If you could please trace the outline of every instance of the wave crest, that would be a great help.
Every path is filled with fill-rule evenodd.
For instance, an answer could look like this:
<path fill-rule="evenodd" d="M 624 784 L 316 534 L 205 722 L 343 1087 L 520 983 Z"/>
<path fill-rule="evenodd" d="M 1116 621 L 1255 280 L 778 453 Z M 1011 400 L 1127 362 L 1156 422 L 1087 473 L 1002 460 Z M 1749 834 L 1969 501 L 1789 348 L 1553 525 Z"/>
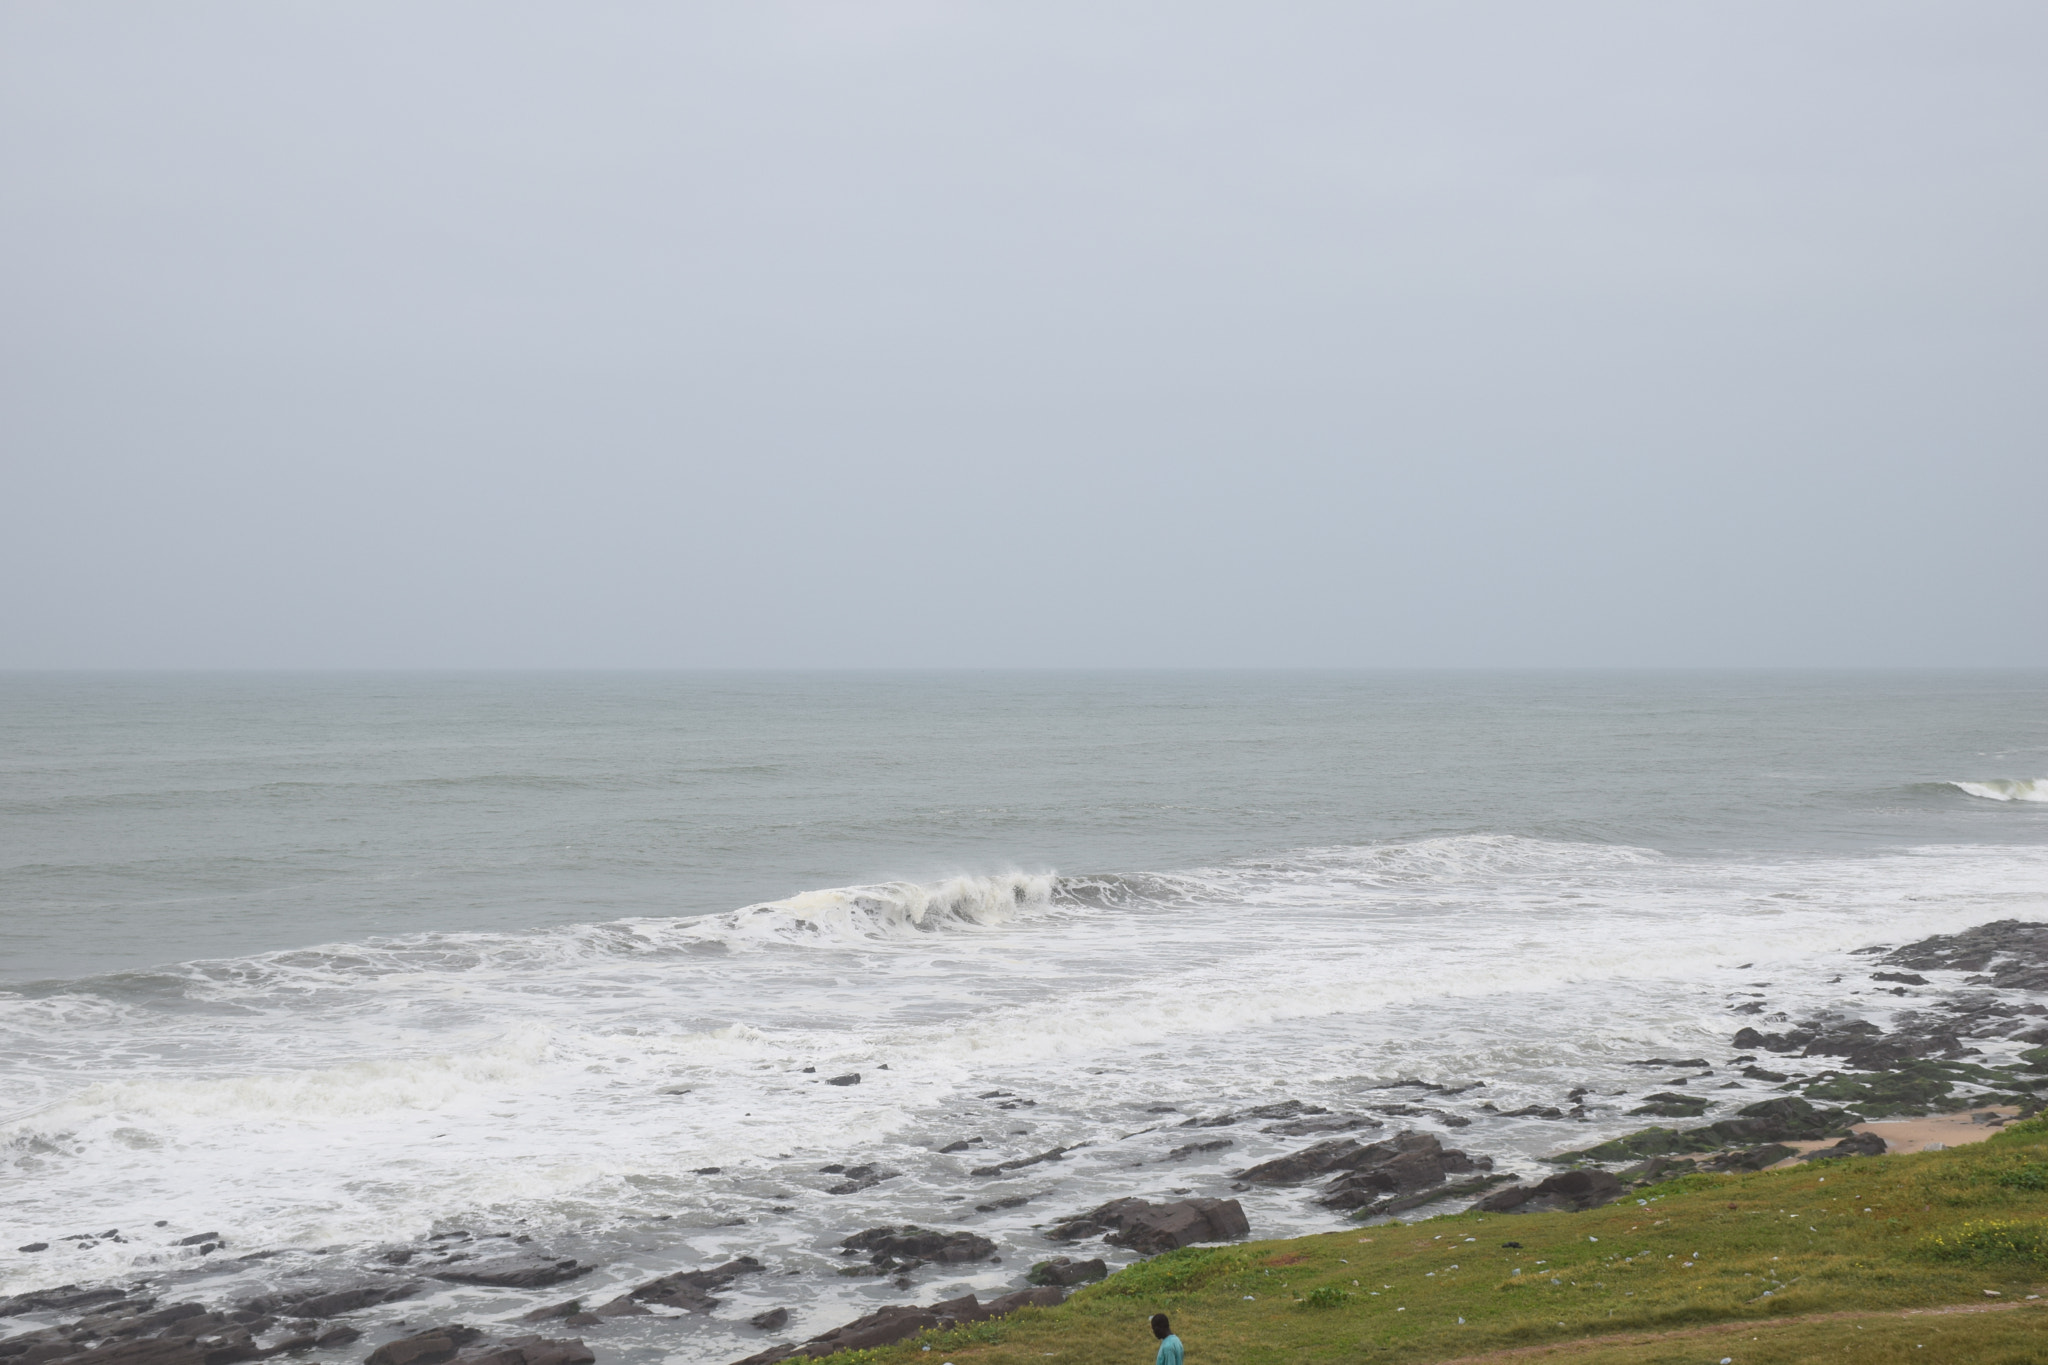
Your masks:
<path fill-rule="evenodd" d="M 1061 881 L 1052 874 L 1011 873 L 985 876 L 960 876 L 929 884 L 900 881 L 871 885 L 814 890 L 692 922 L 685 931 L 690 937 L 722 941 L 839 942 L 900 938 L 956 928 L 992 928 L 1015 923 L 1021 916 L 1052 911 Z"/>
<path fill-rule="evenodd" d="M 2002 802 L 2048 803 L 2048 778 L 2036 779 L 1990 779 L 1980 782 L 1953 780 L 1947 784 L 1970 796 Z"/>

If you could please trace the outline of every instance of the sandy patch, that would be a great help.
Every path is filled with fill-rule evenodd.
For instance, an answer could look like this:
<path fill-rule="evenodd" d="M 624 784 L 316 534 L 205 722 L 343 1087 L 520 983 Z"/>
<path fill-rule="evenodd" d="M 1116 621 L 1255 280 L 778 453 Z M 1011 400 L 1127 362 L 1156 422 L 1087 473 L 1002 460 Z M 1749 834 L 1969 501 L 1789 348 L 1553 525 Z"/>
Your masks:
<path fill-rule="evenodd" d="M 1934 1150 L 1982 1141 L 1999 1131 L 2000 1125 L 1992 1120 L 2014 1118 L 2019 1112 L 2016 1106 L 1992 1106 L 1969 1111 L 1899 1120 L 1880 1121 L 1853 1125 L 1852 1131 L 1873 1133 L 1885 1140 L 1888 1155 Z M 1836 1138 L 1785 1143 L 1803 1153 L 1833 1146 Z M 1798 1164 L 1797 1157 L 1779 1163 L 1774 1169 Z"/>

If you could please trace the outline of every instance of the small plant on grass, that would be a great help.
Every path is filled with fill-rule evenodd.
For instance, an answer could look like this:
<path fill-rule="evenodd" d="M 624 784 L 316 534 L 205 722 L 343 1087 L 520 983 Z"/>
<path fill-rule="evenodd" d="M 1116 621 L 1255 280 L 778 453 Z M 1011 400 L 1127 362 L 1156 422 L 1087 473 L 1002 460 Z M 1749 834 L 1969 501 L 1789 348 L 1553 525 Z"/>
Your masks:
<path fill-rule="evenodd" d="M 1940 1261 L 1975 1264 L 2048 1264 L 2048 1222 L 2036 1220 L 1987 1219 L 1971 1221 L 1928 1238 L 1923 1247 L 1929 1256 Z"/>
<path fill-rule="evenodd" d="M 1308 1308 L 1330 1308 L 1340 1306 L 1352 1299 L 1353 1295 L 1348 1291 L 1333 1285 L 1324 1285 L 1310 1289 L 1301 1302 Z"/>

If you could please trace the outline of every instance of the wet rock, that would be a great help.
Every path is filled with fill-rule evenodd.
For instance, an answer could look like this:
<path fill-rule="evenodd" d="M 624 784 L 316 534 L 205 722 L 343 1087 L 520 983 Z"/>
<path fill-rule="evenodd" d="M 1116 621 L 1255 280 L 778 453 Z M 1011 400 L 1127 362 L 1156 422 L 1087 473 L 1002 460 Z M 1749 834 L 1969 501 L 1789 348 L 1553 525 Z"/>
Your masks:
<path fill-rule="evenodd" d="M 1617 1177 L 1604 1171 L 1580 1169 L 1558 1173 L 1532 1185 L 1518 1185 L 1495 1192 L 1474 1206 L 1477 1211 L 1507 1214 L 1561 1211 L 1582 1211 L 1609 1203 L 1623 1195 L 1627 1188 Z"/>
<path fill-rule="evenodd" d="M 497 1342 L 485 1343 L 465 1348 L 455 1359 L 455 1365 L 594 1365 L 595 1357 L 581 1339 L 549 1339 L 536 1336 L 520 1336 Z"/>
<path fill-rule="evenodd" d="M 1391 1103 L 1387 1104 L 1375 1104 L 1371 1106 L 1378 1112 L 1398 1117 L 1425 1117 L 1432 1118 L 1448 1127 L 1459 1127 L 1470 1126 L 1472 1120 L 1467 1117 L 1432 1107 Z"/>
<path fill-rule="evenodd" d="M 526 1289 L 544 1287 L 576 1278 L 591 1272 L 596 1267 L 583 1265 L 572 1258 L 559 1258 L 542 1255 L 523 1254 L 459 1263 L 431 1271 L 431 1278 L 446 1282 L 484 1286 Z"/>
<path fill-rule="evenodd" d="M 1618 1172 L 1618 1178 L 1638 1186 L 1657 1183 L 1696 1172 L 1700 1166 L 1697 1161 L 1688 1157 L 1657 1156 Z"/>
<path fill-rule="evenodd" d="M 1226 1149 L 1234 1146 L 1234 1140 L 1226 1138 L 1188 1144 L 1171 1150 L 1163 1160 L 1173 1161 L 1204 1153 Z"/>
<path fill-rule="evenodd" d="M 217 1231 L 195 1234 L 179 1239 L 172 1244 L 178 1246 L 195 1246 L 210 1242 L 220 1245 L 226 1245 Z"/>
<path fill-rule="evenodd" d="M 1444 1148 L 1434 1134 L 1405 1131 L 1390 1139 L 1366 1145 L 1342 1160 L 1339 1172 L 1315 1202 L 1330 1209 L 1392 1212 L 1391 1200 L 1404 1200 L 1445 1184 L 1452 1175 L 1491 1171 L 1491 1158 L 1473 1158 L 1461 1150 Z"/>
<path fill-rule="evenodd" d="M 978 1212 L 994 1212 L 1022 1206 L 1031 1202 L 1032 1196 L 1020 1196 L 1002 1198 L 974 1206 Z"/>
<path fill-rule="evenodd" d="M 1855 1133 L 1827 1148 L 1818 1149 L 1802 1154 L 1799 1159 L 1804 1163 L 1816 1160 L 1883 1155 L 1887 1150 L 1887 1144 L 1883 1138 L 1872 1132 Z"/>
<path fill-rule="evenodd" d="M 481 1339 L 484 1335 L 479 1329 L 461 1324 L 451 1324 L 430 1329 L 381 1345 L 366 1358 L 365 1365 L 436 1365 L 451 1360 L 466 1346 Z"/>
<path fill-rule="evenodd" d="M 848 1086 L 860 1084 L 861 1074 L 856 1072 L 833 1077 L 826 1079 L 824 1083 L 833 1086 Z"/>
<path fill-rule="evenodd" d="M 1666 1092 L 1645 1096 L 1646 1102 L 1627 1111 L 1630 1115 L 1644 1115 L 1660 1117 L 1697 1117 L 1705 1113 L 1710 1106 L 1707 1100 L 1695 1097 L 1683 1096 Z"/>
<path fill-rule="evenodd" d="M 1872 974 L 1874 980 L 1891 982 L 1914 986 L 1922 986 L 1930 984 L 1927 978 L 1914 973 L 1886 972 L 1877 972 Z"/>
<path fill-rule="evenodd" d="M 337 1324 L 324 1330 L 314 1337 L 313 1346 L 328 1349 L 353 1343 L 362 1336 L 361 1330 L 349 1324 Z"/>
<path fill-rule="evenodd" d="M 1785 1073 L 1773 1071 L 1755 1065 L 1745 1065 L 1741 1074 L 1747 1078 L 1773 1083 L 1782 1083 L 1787 1081 L 1790 1077 Z"/>
<path fill-rule="evenodd" d="M 1703 1069 L 1709 1067 L 1710 1063 L 1705 1058 L 1679 1059 L 1654 1058 L 1629 1062 L 1628 1065 L 1638 1067 L 1659 1067 Z"/>
<path fill-rule="evenodd" d="M 1207 1118 L 1191 1118 L 1182 1122 L 1181 1127 L 1209 1127 L 1226 1126 L 1254 1119 L 1288 1120 L 1306 1116 L 1318 1116 L 1328 1114 L 1327 1109 L 1290 1100 Z"/>
<path fill-rule="evenodd" d="M 1769 1143 L 1720 1155 L 1707 1162 L 1706 1169 L 1722 1172 L 1755 1171 L 1765 1169 L 1796 1154 L 1795 1148 L 1780 1143 Z"/>
<path fill-rule="evenodd" d="M 927 1263 L 964 1263 L 994 1257 L 997 1248 L 991 1240 L 968 1232 L 943 1232 L 907 1225 L 899 1227 L 881 1227 L 870 1229 L 846 1238 L 840 1245 L 850 1253 L 866 1253 L 872 1266 L 882 1273 L 913 1269 Z"/>
<path fill-rule="evenodd" d="M 47 1250 L 50 1244 L 46 1242 L 34 1242 L 16 1247 L 18 1253 L 34 1253 Z"/>
<path fill-rule="evenodd" d="M 1320 1142 L 1292 1153 L 1260 1163 L 1235 1173 L 1236 1179 L 1257 1184 L 1295 1184 L 1371 1161 L 1373 1150 L 1387 1144 L 1374 1144 L 1369 1147 L 1352 1138 L 1342 1137 Z"/>
<path fill-rule="evenodd" d="M 1330 1114 L 1326 1115 L 1305 1117 L 1266 1125 L 1259 1130 L 1263 1133 L 1288 1136 L 1306 1136 L 1325 1133 L 1337 1133 L 1385 1127 L 1381 1120 L 1355 1115 Z"/>
<path fill-rule="evenodd" d="M 1035 1155 L 973 1169 L 969 1174 L 980 1177 L 997 1176 L 1010 1171 L 1022 1169 L 1042 1163 L 1063 1160 L 1069 1149 L 1057 1147 Z"/>
<path fill-rule="evenodd" d="M 1238 1200 L 1192 1199 L 1160 1204 L 1133 1197 L 1112 1201 L 1076 1218 L 1068 1219 L 1045 1232 L 1050 1240 L 1069 1241 L 1102 1234 L 1106 1241 L 1151 1255 L 1199 1242 L 1224 1241 L 1248 1235 L 1250 1229 Z"/>
<path fill-rule="evenodd" d="M 374 1281 L 340 1287 L 330 1286 L 277 1292 L 243 1301 L 238 1307 L 248 1311 L 266 1314 L 280 1314 L 309 1319 L 328 1318 L 379 1304 L 402 1300 L 416 1293 L 421 1286 L 420 1281 Z"/>
<path fill-rule="evenodd" d="M 973 1293 L 928 1306 L 889 1305 L 796 1346 L 780 1345 L 746 1358 L 735 1365 L 769 1365 L 794 1357 L 818 1357 L 841 1351 L 870 1349 L 900 1342 L 920 1332 L 983 1321 L 1032 1306 L 1049 1306 L 1060 1302 L 1065 1292 L 1057 1286 L 1022 1290 L 982 1304 Z"/>
<path fill-rule="evenodd" d="M 826 1193 L 837 1195 L 849 1194 L 870 1188 L 887 1180 L 896 1178 L 902 1173 L 885 1169 L 873 1164 L 863 1164 L 851 1167 L 831 1167 L 821 1168 L 828 1173 L 843 1173 L 845 1178 L 840 1182 L 827 1188 Z"/>
<path fill-rule="evenodd" d="M 742 1275 L 759 1272 L 763 1265 L 754 1257 L 741 1257 L 714 1267 L 674 1273 L 651 1280 L 592 1310 L 599 1317 L 635 1316 L 649 1313 L 648 1304 L 700 1313 L 710 1313 L 719 1302 L 713 1295 L 714 1291 L 726 1288 Z"/>
<path fill-rule="evenodd" d="M 763 1331 L 776 1331 L 787 1325 L 790 1315 L 788 1308 L 779 1306 L 753 1315 L 749 1320 L 750 1326 Z"/>
<path fill-rule="evenodd" d="M 1102 1280 L 1108 1276 L 1107 1262 L 1100 1258 L 1081 1261 L 1062 1256 L 1035 1263 L 1027 1274 L 1027 1283 L 1036 1286 L 1058 1286 L 1067 1287 Z"/>
<path fill-rule="evenodd" d="M 1586 1149 L 1561 1154 L 1545 1159 L 1557 1163 L 1586 1161 L 1609 1162 L 1635 1161 L 1650 1157 L 1711 1152 L 1734 1146 L 1749 1146 L 1765 1142 L 1797 1141 L 1842 1135 L 1857 1116 L 1844 1110 L 1819 1109 L 1801 1097 L 1782 1097 L 1741 1107 L 1733 1118 L 1687 1130 L 1654 1126 Z"/>
<path fill-rule="evenodd" d="M 70 1312 L 97 1305 L 107 1306 L 129 1298 L 128 1291 L 108 1287 L 84 1289 L 68 1284 L 49 1289 L 24 1293 L 0 1301 L 0 1317 L 13 1316 L 36 1311 Z"/>
<path fill-rule="evenodd" d="M 1840 1076 L 1805 1086 L 1806 1096 L 1843 1104 L 1866 1118 L 1923 1113 L 1931 1109 L 1947 1107 L 1943 1102 L 1953 1093 L 1958 1080 L 1987 1078 L 1991 1075 L 1980 1068 L 1930 1061 L 1917 1061 L 1898 1069 L 1859 1076 Z"/>
<path fill-rule="evenodd" d="M 1983 974 L 1974 980 L 2004 990 L 2048 990 L 2048 923 L 2001 920 L 1951 935 L 1938 935 L 1898 948 L 1881 959 L 1886 963 L 1915 971 L 1957 970 Z"/>

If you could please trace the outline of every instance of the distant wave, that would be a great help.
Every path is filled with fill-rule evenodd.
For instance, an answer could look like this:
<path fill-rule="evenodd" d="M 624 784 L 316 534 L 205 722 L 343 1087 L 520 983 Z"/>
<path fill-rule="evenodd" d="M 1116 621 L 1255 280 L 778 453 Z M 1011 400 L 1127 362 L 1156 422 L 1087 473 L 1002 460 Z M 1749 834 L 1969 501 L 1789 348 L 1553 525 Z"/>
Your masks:
<path fill-rule="evenodd" d="M 2048 778 L 2038 779 L 1991 779 L 1980 782 L 1953 780 L 1947 784 L 1971 796 L 2002 802 L 2048 803 Z"/>
<path fill-rule="evenodd" d="M 949 878 L 929 885 L 905 881 L 815 890 L 694 921 L 686 929 L 691 936 L 723 940 L 767 938 L 788 941 L 843 941 L 901 937 L 947 929 L 996 927 L 1014 922 L 1022 916 L 1051 909 L 1060 885 L 1058 877 L 1048 874 L 1013 873 Z"/>

